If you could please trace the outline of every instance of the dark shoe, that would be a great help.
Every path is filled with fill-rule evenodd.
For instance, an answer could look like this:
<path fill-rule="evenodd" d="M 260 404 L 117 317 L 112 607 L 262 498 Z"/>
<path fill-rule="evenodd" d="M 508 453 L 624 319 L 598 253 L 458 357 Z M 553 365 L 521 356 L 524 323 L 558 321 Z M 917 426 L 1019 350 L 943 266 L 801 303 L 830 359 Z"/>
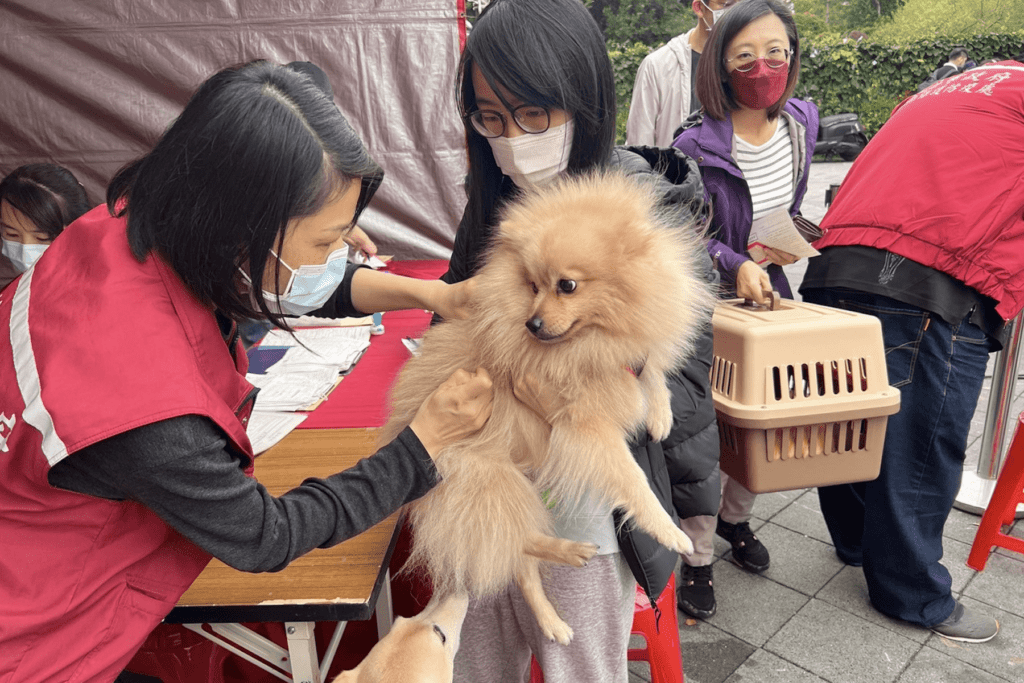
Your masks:
<path fill-rule="evenodd" d="M 854 567 L 863 567 L 863 555 L 858 553 L 855 557 L 842 552 L 837 547 L 836 552 L 837 558 L 845 564 Z"/>
<path fill-rule="evenodd" d="M 961 602 L 957 601 L 953 612 L 946 620 L 930 628 L 934 633 L 951 640 L 973 643 L 984 643 L 994 638 L 1000 628 L 997 620 L 991 616 L 968 610 Z"/>
<path fill-rule="evenodd" d="M 764 571 L 771 565 L 768 551 L 751 530 L 748 522 L 733 524 L 725 522 L 719 517 L 717 523 L 716 533 L 730 543 L 732 547 L 731 561 L 743 569 L 753 573 L 759 573 Z"/>
<path fill-rule="evenodd" d="M 716 613 L 717 607 L 712 584 L 712 565 L 700 566 L 689 566 L 684 563 L 681 567 L 679 582 L 676 591 L 678 607 L 685 613 L 693 617 L 703 619 L 709 618 Z"/>

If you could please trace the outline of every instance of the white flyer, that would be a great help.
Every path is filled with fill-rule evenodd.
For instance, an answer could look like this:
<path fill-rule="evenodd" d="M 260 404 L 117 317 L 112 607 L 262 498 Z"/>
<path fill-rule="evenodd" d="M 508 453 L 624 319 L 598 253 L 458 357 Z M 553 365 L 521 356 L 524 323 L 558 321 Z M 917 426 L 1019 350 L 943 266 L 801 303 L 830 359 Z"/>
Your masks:
<path fill-rule="evenodd" d="M 802 236 L 794 225 L 788 210 L 783 206 L 753 222 L 748 239 L 748 252 L 753 260 L 763 268 L 767 268 L 770 262 L 764 249 L 766 247 L 786 252 L 800 259 L 820 255 L 818 251 Z"/>

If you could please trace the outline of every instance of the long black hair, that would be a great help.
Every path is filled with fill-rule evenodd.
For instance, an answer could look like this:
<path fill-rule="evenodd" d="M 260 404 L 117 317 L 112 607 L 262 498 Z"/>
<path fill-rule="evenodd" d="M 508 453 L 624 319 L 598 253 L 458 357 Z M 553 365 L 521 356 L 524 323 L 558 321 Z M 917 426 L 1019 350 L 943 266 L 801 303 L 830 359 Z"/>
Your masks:
<path fill-rule="evenodd" d="M 604 164 L 609 160 L 615 139 L 616 115 L 614 76 L 604 39 L 595 21 L 579 0 L 496 0 L 486 8 L 471 30 L 458 68 L 456 91 L 460 111 L 464 118 L 469 160 L 466 218 L 470 224 L 483 225 L 492 222 L 500 198 L 503 174 L 496 164 L 488 141 L 476 131 L 465 117 L 477 108 L 472 79 L 472 68 L 476 66 L 493 89 L 500 94 L 499 85 L 524 103 L 566 111 L 573 116 L 574 133 L 567 169 L 570 173 L 585 171 Z"/>
<path fill-rule="evenodd" d="M 233 319 L 264 317 L 283 327 L 283 319 L 269 310 L 260 292 L 271 248 L 279 254 L 289 220 L 314 214 L 355 179 L 363 184 L 355 216 L 366 206 L 384 175 L 331 99 L 305 73 L 262 60 L 222 70 L 203 83 L 151 152 L 121 169 L 108 186 L 107 205 L 113 215 L 127 215 L 129 245 L 140 262 L 155 250 L 165 260 L 197 297 Z M 237 269 L 245 263 L 256 296 L 250 297 Z"/>
<path fill-rule="evenodd" d="M 0 201 L 5 201 L 23 214 L 50 240 L 54 239 L 72 222 L 89 210 L 92 206 L 85 190 L 71 171 L 59 165 L 48 163 L 33 163 L 18 167 L 0 181 Z"/>

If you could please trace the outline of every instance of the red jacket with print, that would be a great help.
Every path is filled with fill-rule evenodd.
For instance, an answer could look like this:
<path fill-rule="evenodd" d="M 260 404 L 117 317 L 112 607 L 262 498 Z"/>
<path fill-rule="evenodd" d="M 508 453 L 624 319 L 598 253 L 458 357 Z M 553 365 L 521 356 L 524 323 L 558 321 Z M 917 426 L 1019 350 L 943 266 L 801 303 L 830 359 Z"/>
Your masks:
<path fill-rule="evenodd" d="M 850 169 L 835 200 L 821 225 L 828 233 L 814 244 L 818 249 L 846 245 L 861 245 L 886 250 L 946 273 L 996 301 L 998 314 L 1009 320 L 1024 308 L 1024 64 L 1008 61 L 979 67 L 938 82 L 900 104 Z"/>

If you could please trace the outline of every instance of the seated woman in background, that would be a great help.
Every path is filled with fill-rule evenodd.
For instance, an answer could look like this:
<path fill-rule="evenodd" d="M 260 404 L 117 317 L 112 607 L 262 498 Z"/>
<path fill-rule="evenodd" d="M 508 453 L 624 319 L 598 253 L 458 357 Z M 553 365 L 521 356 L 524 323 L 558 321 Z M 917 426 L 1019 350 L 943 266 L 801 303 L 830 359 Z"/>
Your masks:
<path fill-rule="evenodd" d="M 65 227 L 92 207 L 84 188 L 69 170 L 59 165 L 47 163 L 36 163 L 20 166 L 0 181 L 0 236 L 2 240 L 2 255 L 0 259 L 0 289 L 2 289 L 21 273 L 27 270 Z"/>

